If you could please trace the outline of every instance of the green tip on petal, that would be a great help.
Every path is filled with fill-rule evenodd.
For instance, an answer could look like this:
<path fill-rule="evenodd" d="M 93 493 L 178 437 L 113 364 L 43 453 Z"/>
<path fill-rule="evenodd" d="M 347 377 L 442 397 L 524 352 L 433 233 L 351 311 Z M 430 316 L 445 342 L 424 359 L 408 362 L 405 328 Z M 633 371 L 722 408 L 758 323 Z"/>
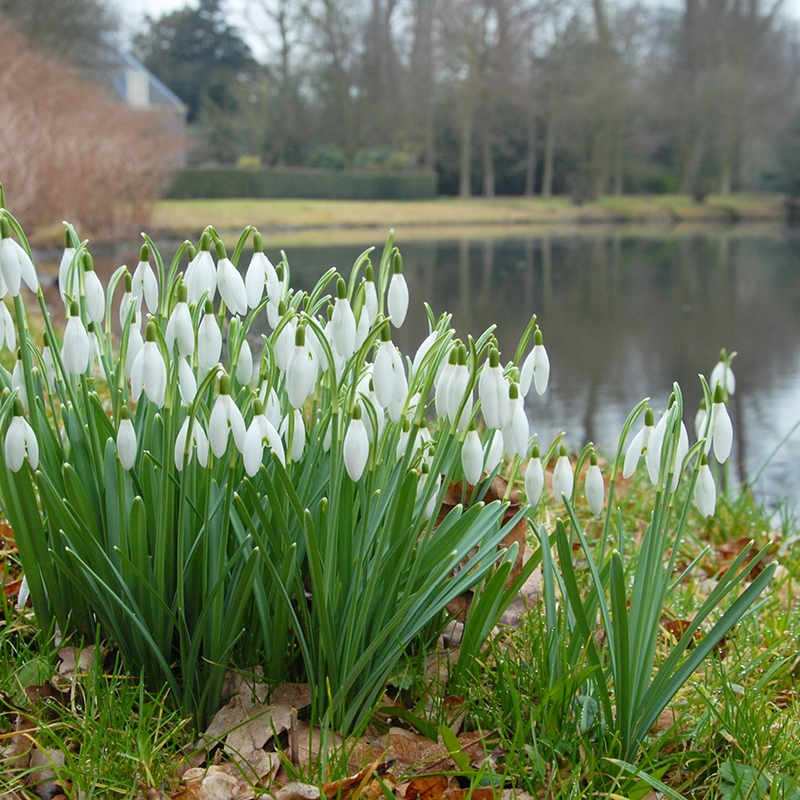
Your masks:
<path fill-rule="evenodd" d="M 140 251 L 140 261 L 145 262 L 149 261 L 149 246 L 146 244 L 142 244 Z"/>
<path fill-rule="evenodd" d="M 220 377 L 219 386 L 219 390 L 221 395 L 230 395 L 231 385 L 231 380 L 229 375 L 222 373 L 224 374 Z"/>
<path fill-rule="evenodd" d="M 727 360 L 727 352 L 725 348 L 722 348 L 720 351 L 719 360 L 723 362 Z"/>
<path fill-rule="evenodd" d="M 374 282 L 374 268 L 372 263 L 367 263 L 365 270 L 365 279 L 370 282 Z"/>
<path fill-rule="evenodd" d="M 123 405 L 120 411 L 120 420 L 130 420 L 131 416 L 130 410 L 127 405 Z"/>
<path fill-rule="evenodd" d="M 539 346 L 543 345 L 543 336 L 541 330 L 537 327 L 534 333 L 534 344 Z"/>
<path fill-rule="evenodd" d="M 717 404 L 718 403 L 724 403 L 724 397 L 722 387 L 718 382 L 715 387 L 713 399 L 713 403 Z"/>
<path fill-rule="evenodd" d="M 511 382 L 509 385 L 509 400 L 517 400 L 519 397 L 519 388 L 517 382 Z"/>
<path fill-rule="evenodd" d="M 253 404 L 254 416 L 260 416 L 264 414 L 264 405 L 260 399 L 256 399 Z"/>
<path fill-rule="evenodd" d="M 125 274 L 125 283 L 124 285 L 126 293 L 132 293 L 132 276 L 130 272 L 126 271 Z"/>
<path fill-rule="evenodd" d="M 410 430 L 411 425 L 411 421 L 406 417 L 403 418 L 403 423 L 402 428 L 403 432 L 408 433 Z"/>
<path fill-rule="evenodd" d="M 83 256 L 83 265 L 85 272 L 94 271 L 94 266 L 93 259 L 91 255 L 88 251 L 84 251 Z"/>
<path fill-rule="evenodd" d="M 263 242 L 263 238 L 259 231 L 255 231 L 253 238 L 253 244 L 254 252 L 262 253 L 264 251 Z"/>
<path fill-rule="evenodd" d="M 187 247 L 187 250 L 189 261 L 193 261 L 197 254 L 197 249 L 194 245 L 190 243 Z"/>
<path fill-rule="evenodd" d="M 536 459 L 540 457 L 540 448 L 537 442 L 533 446 L 531 453 L 531 458 L 532 458 Z"/>
<path fill-rule="evenodd" d="M 337 280 L 337 299 L 344 299 L 347 297 L 346 288 L 346 284 L 343 278 L 339 277 Z"/>
<path fill-rule="evenodd" d="M 213 314 L 214 312 L 213 304 L 210 299 L 206 299 L 204 307 L 204 314 Z"/>
<path fill-rule="evenodd" d="M 499 367 L 500 362 L 499 351 L 495 348 L 491 348 L 489 355 L 489 364 L 490 368 L 495 368 Z"/>
<path fill-rule="evenodd" d="M 394 274 L 402 274 L 403 270 L 402 257 L 400 253 L 396 252 L 394 256 L 393 266 L 393 270 Z"/>
<path fill-rule="evenodd" d="M 70 303 L 70 317 L 79 315 L 79 306 L 77 300 L 72 300 Z"/>
<path fill-rule="evenodd" d="M 360 405 L 356 404 L 353 409 L 352 416 L 353 420 L 360 420 L 362 417 L 362 410 Z"/>
<path fill-rule="evenodd" d="M 23 404 L 19 397 L 15 397 L 13 404 L 13 416 L 18 417 L 23 416 L 24 412 Z"/>
<path fill-rule="evenodd" d="M 16 357 L 18 361 L 21 361 L 22 359 L 22 353 L 21 348 L 17 350 L 17 355 Z"/>
<path fill-rule="evenodd" d="M 8 238 L 11 236 L 10 227 L 8 221 L 4 215 L 0 215 L 0 238 Z"/>
<path fill-rule="evenodd" d="M 467 351 L 466 347 L 462 342 L 458 348 L 457 365 L 466 365 L 467 361 Z"/>
<path fill-rule="evenodd" d="M 279 302 L 278 309 L 278 313 L 280 317 L 281 317 L 286 314 L 287 308 L 285 301 L 282 298 Z"/>
<path fill-rule="evenodd" d="M 178 288 L 177 297 L 179 302 L 187 303 L 188 295 L 188 289 L 185 283 L 181 282 Z"/>
<path fill-rule="evenodd" d="M 707 410 L 707 405 L 705 397 L 702 397 L 699 404 L 699 409 L 702 410 Z"/>
<path fill-rule="evenodd" d="M 592 466 L 596 466 L 598 463 L 598 459 L 595 450 L 591 451 L 589 458 L 591 467 Z"/>
<path fill-rule="evenodd" d="M 381 329 L 381 342 L 391 342 L 391 332 L 389 323 L 388 321 L 384 323 Z"/>
<path fill-rule="evenodd" d="M 214 240 L 216 254 L 218 259 L 226 258 L 227 256 L 226 249 L 221 239 L 218 238 Z"/>
<path fill-rule="evenodd" d="M 448 363 L 455 366 L 458 362 L 458 347 L 454 346 L 449 352 Z"/>
<path fill-rule="evenodd" d="M 284 278 L 284 266 L 282 262 L 281 262 L 275 267 L 277 279 L 282 282 Z"/>
<path fill-rule="evenodd" d="M 156 336 L 157 327 L 154 320 L 150 320 L 147 324 L 146 328 L 145 341 L 148 342 L 155 342 L 157 337 Z"/>
<path fill-rule="evenodd" d="M 645 412 L 645 426 L 649 427 L 653 427 L 655 425 L 654 414 L 652 408 L 648 407 Z"/>
<path fill-rule="evenodd" d="M 68 229 L 65 229 L 64 234 L 65 249 L 66 248 L 70 248 L 71 246 L 71 242 L 70 233 Z"/>
<path fill-rule="evenodd" d="M 295 345 L 301 347 L 305 347 L 305 325 L 302 324 L 297 326 L 295 333 Z"/>
<path fill-rule="evenodd" d="M 701 454 L 700 465 L 705 467 L 708 463 L 707 455 L 704 453 Z"/>
<path fill-rule="evenodd" d="M 199 249 L 202 251 L 210 251 L 210 247 L 212 239 L 212 236 L 210 232 L 206 230 L 201 236 L 199 243 Z"/>
<path fill-rule="evenodd" d="M 429 465 L 424 460 L 421 465 L 421 475 L 425 475 L 429 474 Z"/>
<path fill-rule="evenodd" d="M 566 446 L 562 443 L 559 450 L 559 455 L 560 457 L 564 457 L 568 455 L 568 452 Z"/>

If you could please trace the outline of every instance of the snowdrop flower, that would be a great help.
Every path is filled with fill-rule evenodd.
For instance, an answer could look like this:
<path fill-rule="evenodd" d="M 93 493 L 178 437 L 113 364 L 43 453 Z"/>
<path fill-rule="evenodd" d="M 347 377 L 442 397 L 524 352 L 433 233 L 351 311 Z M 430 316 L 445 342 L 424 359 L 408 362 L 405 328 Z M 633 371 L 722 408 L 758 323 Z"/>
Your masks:
<path fill-rule="evenodd" d="M 409 380 L 412 380 L 417 373 L 421 365 L 424 358 L 435 343 L 439 335 L 438 331 L 435 330 L 430 332 L 419 346 L 413 359 L 409 374 Z"/>
<path fill-rule="evenodd" d="M 381 339 L 373 367 L 373 380 L 377 401 L 384 408 L 388 408 L 393 401 L 403 403 L 407 389 L 407 385 L 402 358 L 391 340 L 391 330 L 387 320 L 381 328 Z M 392 421 L 398 422 L 399 418 Z"/>
<path fill-rule="evenodd" d="M 467 432 L 461 451 L 461 461 L 465 479 L 467 483 L 474 486 L 479 483 L 483 473 L 484 454 L 480 439 L 476 430 L 472 429 Z"/>
<path fill-rule="evenodd" d="M 652 409 L 648 407 L 645 412 L 644 426 L 637 433 L 630 442 L 626 452 L 623 468 L 623 478 L 627 479 L 634 473 L 642 454 L 647 453 L 649 441 L 654 429 L 654 415 Z"/>
<path fill-rule="evenodd" d="M 504 444 L 502 432 L 499 430 L 495 430 L 489 439 L 485 448 L 485 470 L 491 473 L 499 466 L 502 460 L 504 452 Z"/>
<path fill-rule="evenodd" d="M 536 326 L 534 333 L 534 347 L 523 363 L 520 374 L 520 390 L 524 398 L 528 395 L 532 381 L 537 393 L 541 396 L 546 390 L 549 382 L 550 364 L 548 355 L 543 345 L 543 338 L 541 330 Z"/>
<path fill-rule="evenodd" d="M 703 454 L 697 480 L 695 487 L 694 499 L 700 514 L 704 517 L 708 517 L 714 515 L 716 500 L 716 489 L 714 479 L 707 461 L 707 457 Z"/>
<path fill-rule="evenodd" d="M 101 324 L 105 314 L 105 292 L 102 284 L 94 269 L 93 259 L 88 252 L 84 252 L 83 257 L 85 299 L 87 316 L 90 322 Z"/>
<path fill-rule="evenodd" d="M 288 320 L 282 327 L 274 341 L 273 348 L 276 363 L 281 371 L 285 372 L 287 368 L 290 355 L 295 344 L 298 321 L 297 315 L 290 311 L 287 311 L 284 303 L 282 300 L 280 304 L 281 313 L 281 317 L 285 317 L 289 315 Z"/>
<path fill-rule="evenodd" d="M 22 466 L 23 461 L 27 458 L 32 469 L 36 469 L 38 465 L 39 448 L 35 434 L 32 428 L 23 416 L 23 407 L 18 397 L 13 402 L 13 417 L 6 434 L 4 450 L 6 463 L 12 472 L 18 472 Z"/>
<path fill-rule="evenodd" d="M 66 233 L 66 245 L 61 257 L 58 273 L 58 281 L 59 291 L 62 301 L 66 303 L 67 294 L 73 300 L 76 294 L 73 287 L 75 278 L 75 271 L 70 269 L 77 250 L 69 244 L 70 238 L 68 233 Z"/>
<path fill-rule="evenodd" d="M 663 442 L 669 415 L 669 409 L 674 401 L 674 397 L 671 397 L 668 409 L 664 411 L 658 422 L 650 435 L 647 451 L 645 457 L 649 475 L 651 482 L 654 486 L 658 485 Z"/>
<path fill-rule="evenodd" d="M 731 454 L 733 431 L 730 417 L 723 399 L 723 390 L 721 385 L 717 383 L 714 393 L 711 415 L 710 435 L 706 445 L 707 454 L 713 441 L 714 456 L 719 463 L 724 463 Z"/>
<path fill-rule="evenodd" d="M 48 332 L 45 330 L 43 333 L 43 338 L 42 361 L 43 361 L 48 382 L 51 387 L 55 385 L 57 374 Z"/>
<path fill-rule="evenodd" d="M 371 326 L 366 309 L 362 307 L 356 326 L 356 332 L 354 350 L 359 350 L 369 336 Z"/>
<path fill-rule="evenodd" d="M 725 394 L 729 396 L 734 394 L 736 386 L 734 374 L 731 368 L 730 363 L 736 353 L 728 357 L 725 348 L 720 353 L 720 359 L 712 371 L 709 382 L 709 386 L 713 396 L 718 385 L 721 386 Z"/>
<path fill-rule="evenodd" d="M 5 303 L 0 300 L 0 346 L 5 345 L 9 351 L 13 351 L 16 345 L 16 334 L 13 319 Z"/>
<path fill-rule="evenodd" d="M 12 390 L 17 390 L 19 398 L 24 408 L 28 408 L 28 400 L 24 377 L 24 373 L 22 361 L 22 353 L 19 349 L 12 374 L 11 385 Z"/>
<path fill-rule="evenodd" d="M 185 456 L 187 467 L 190 463 L 196 451 L 198 461 L 203 468 L 207 466 L 209 446 L 207 436 L 198 419 L 186 416 L 176 438 L 174 450 L 174 462 L 177 470 L 182 472 Z M 188 435 L 191 421 L 191 438 L 187 444 Z"/>
<path fill-rule="evenodd" d="M 254 251 L 245 276 L 245 284 L 248 307 L 255 308 L 261 301 L 265 287 L 269 286 L 268 296 L 272 301 L 273 295 L 280 295 L 280 287 L 274 267 L 263 251 L 263 239 L 260 233 L 256 232 L 253 239 Z"/>
<path fill-rule="evenodd" d="M 120 463 L 124 470 L 129 471 L 133 466 L 136 459 L 138 448 L 136 433 L 130 417 L 130 411 L 127 406 L 123 406 L 120 412 L 120 421 L 117 433 L 117 453 Z"/>
<path fill-rule="evenodd" d="M 295 334 L 295 342 L 288 359 L 286 369 L 286 388 L 290 405 L 294 408 L 300 408 L 310 394 L 314 391 L 317 375 L 317 364 L 313 349 L 306 344 L 305 333 L 305 325 L 298 325 Z"/>
<path fill-rule="evenodd" d="M 435 406 L 436 414 L 440 419 L 448 416 L 449 400 L 449 390 L 450 382 L 458 362 L 458 346 L 454 344 L 449 353 L 447 363 L 434 380 L 435 392 Z"/>
<path fill-rule="evenodd" d="M 409 301 L 409 295 L 407 285 L 402 272 L 402 259 L 399 253 L 396 253 L 394 258 L 393 273 L 389 285 L 387 293 L 387 307 L 392 324 L 397 328 L 401 327 L 406 317 Z"/>
<path fill-rule="evenodd" d="M 150 401 L 160 408 L 164 405 L 167 383 L 167 373 L 166 364 L 156 341 L 157 335 L 156 323 L 152 320 L 147 324 L 144 345 L 138 354 L 133 364 L 131 375 L 131 394 L 134 400 L 138 401 L 143 390 L 147 395 Z"/>
<path fill-rule="evenodd" d="M 277 455 L 281 463 L 285 466 L 285 453 L 283 444 L 277 431 L 264 413 L 264 404 L 257 399 L 254 403 L 254 416 L 246 433 L 244 443 L 243 459 L 246 472 L 251 478 L 257 473 L 262 463 L 264 446 L 268 445 Z"/>
<path fill-rule="evenodd" d="M 694 428 L 697 440 L 704 438 L 706 431 L 706 425 L 708 417 L 706 402 L 705 398 L 702 397 L 694 419 Z"/>
<path fill-rule="evenodd" d="M 330 323 L 334 347 L 339 354 L 347 359 L 354 353 L 356 338 L 356 321 L 346 293 L 346 285 L 344 279 L 339 277 L 337 281 L 337 297 Z"/>
<path fill-rule="evenodd" d="M 385 424 L 385 418 L 384 409 L 380 406 L 374 391 L 374 384 L 371 371 L 369 369 L 359 383 L 357 389 L 358 403 L 362 408 L 364 422 L 370 442 L 376 441 L 382 434 Z M 376 420 L 377 432 L 373 427 L 372 417 L 369 413 L 370 408 Z"/>
<path fill-rule="evenodd" d="M 367 320 L 369 327 L 375 322 L 379 308 L 377 293 L 374 281 L 374 269 L 371 263 L 366 266 L 365 272 L 364 289 L 364 309 L 367 313 Z"/>
<path fill-rule="evenodd" d="M 197 383 L 193 370 L 185 358 L 178 357 L 178 385 L 182 403 L 188 406 L 194 401 L 197 391 Z"/>
<path fill-rule="evenodd" d="M 447 397 L 446 401 L 447 415 L 451 422 L 456 422 L 460 407 L 468 388 L 470 379 L 470 373 L 466 363 L 467 357 L 466 346 L 462 344 L 458 346 L 457 357 L 457 362 L 454 368 L 451 372 L 450 378 L 447 388 Z"/>
<path fill-rule="evenodd" d="M 304 418 L 299 409 L 293 409 L 283 420 L 280 427 L 280 433 L 283 437 L 285 443 L 290 452 L 291 461 L 299 461 L 302 457 L 304 449 L 306 435 Z"/>
<path fill-rule="evenodd" d="M 198 328 L 197 341 L 197 355 L 198 369 L 201 375 L 205 375 L 210 369 L 219 363 L 222 346 L 222 334 L 213 310 L 213 305 L 210 299 L 206 299 L 203 317 Z"/>
<path fill-rule="evenodd" d="M 22 280 L 32 292 L 36 292 L 38 288 L 38 279 L 35 268 L 30 257 L 24 248 L 11 237 L 10 226 L 5 216 L 0 216 L 0 266 L 0 274 L 8 292 L 15 297 L 19 294 Z"/>
<path fill-rule="evenodd" d="M 484 420 L 488 428 L 501 429 L 507 424 L 510 410 L 508 400 L 508 385 L 499 362 L 499 353 L 496 348 L 491 348 L 489 355 L 489 360 L 484 366 L 480 376 L 478 389 Z"/>
<path fill-rule="evenodd" d="M 217 271 L 210 251 L 211 235 L 207 230 L 201 237 L 199 249 L 188 265 L 184 275 L 184 280 L 187 286 L 189 303 L 197 304 L 205 294 L 208 300 L 213 301 L 217 287 Z"/>
<path fill-rule="evenodd" d="M 144 298 L 148 309 L 151 314 L 156 314 L 158 309 L 159 291 L 158 282 L 154 271 L 149 262 L 149 247 L 146 243 L 141 249 L 139 262 L 133 274 L 131 291 L 133 295 L 140 302 Z"/>
<path fill-rule="evenodd" d="M 595 516 L 599 516 L 602 512 L 604 500 L 604 493 L 605 489 L 602 474 L 598 465 L 597 456 L 593 450 L 590 455 L 590 465 L 587 471 L 585 482 L 585 496 L 590 509 Z"/>
<path fill-rule="evenodd" d="M 141 326 L 141 299 L 133 296 L 132 289 L 132 277 L 130 273 L 126 271 L 124 279 L 125 283 L 125 290 L 119 306 L 119 316 L 120 326 L 123 330 L 127 323 L 127 317 L 132 305 L 134 309 L 133 321 L 137 326 Z"/>
<path fill-rule="evenodd" d="M 138 323 L 134 322 L 129 326 L 127 340 L 127 348 L 125 362 L 125 375 L 126 379 L 130 379 L 132 374 L 133 365 L 144 344 L 144 340 L 141 334 Z"/>
<path fill-rule="evenodd" d="M 369 452 L 369 440 L 366 428 L 362 419 L 362 409 L 357 403 L 353 409 L 353 414 L 344 438 L 343 449 L 343 455 L 347 473 L 354 482 L 359 480 L 362 476 L 368 460 Z"/>
<path fill-rule="evenodd" d="M 683 462 L 689 450 L 689 446 L 688 433 L 682 420 L 680 423 L 679 438 L 674 461 L 675 469 L 674 469 L 670 491 L 675 492 L 678 485 L 680 476 L 682 472 Z"/>
<path fill-rule="evenodd" d="M 222 299 L 233 315 L 246 315 L 248 307 L 247 294 L 243 278 L 237 269 L 227 257 L 224 245 L 218 238 L 215 243 L 218 257 L 217 272 L 217 288 Z"/>
<path fill-rule="evenodd" d="M 70 374 L 77 375 L 83 374 L 89 366 L 90 354 L 90 344 L 87 332 L 79 315 L 78 301 L 73 300 L 70 305 L 70 315 L 67 321 L 63 338 L 62 357 L 65 367 Z"/>
<path fill-rule="evenodd" d="M 539 503 L 544 485 L 544 472 L 540 456 L 540 450 L 538 444 L 534 444 L 529 462 L 526 468 L 524 478 L 524 485 L 527 501 L 530 506 L 534 507 Z"/>
<path fill-rule="evenodd" d="M 244 442 L 246 431 L 244 420 L 238 407 L 230 395 L 231 382 L 229 375 L 223 374 L 220 379 L 219 392 L 210 416 L 209 423 L 208 437 L 212 452 L 218 458 L 222 457 L 227 450 L 229 431 L 233 434 L 234 444 L 241 454 L 244 449 Z"/>
<path fill-rule="evenodd" d="M 267 382 L 263 382 L 259 392 L 259 399 L 265 408 L 265 415 L 272 425 L 277 429 L 281 426 L 282 417 L 279 400 L 276 392 L 274 388 L 268 388 Z"/>
<path fill-rule="evenodd" d="M 238 355 L 236 362 L 236 377 L 240 384 L 245 385 L 250 384 L 254 370 L 252 351 L 246 335 L 242 340 Z"/>
<path fill-rule="evenodd" d="M 407 418 L 403 418 L 401 432 L 396 449 L 395 454 L 397 461 L 401 460 L 405 455 L 409 448 L 413 446 L 414 442 L 411 437 L 411 421 Z"/>
<path fill-rule="evenodd" d="M 165 332 L 165 341 L 168 352 L 172 358 L 175 343 L 177 340 L 179 356 L 184 358 L 193 354 L 195 346 L 195 333 L 190 311 L 187 302 L 188 290 L 185 284 L 181 283 L 178 288 L 177 296 L 178 300 L 168 320 Z"/>
<path fill-rule="evenodd" d="M 568 458 L 566 446 L 562 444 L 560 448 L 559 454 L 553 474 L 552 483 L 553 494 L 559 502 L 564 498 L 569 501 L 572 494 L 574 481 L 572 467 Z"/>
<path fill-rule="evenodd" d="M 524 409 L 523 400 L 519 392 L 519 386 L 515 383 L 511 383 L 509 387 L 509 394 L 508 401 L 510 410 L 509 421 L 502 430 L 505 451 L 511 457 L 518 455 L 523 456 L 527 453 L 529 436 L 529 423 Z"/>

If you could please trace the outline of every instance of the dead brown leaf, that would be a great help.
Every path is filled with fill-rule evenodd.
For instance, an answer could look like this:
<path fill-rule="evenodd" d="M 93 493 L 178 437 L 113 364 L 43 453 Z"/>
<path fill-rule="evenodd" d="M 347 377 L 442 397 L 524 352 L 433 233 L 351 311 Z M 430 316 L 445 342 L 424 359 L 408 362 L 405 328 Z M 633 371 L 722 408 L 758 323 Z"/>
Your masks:
<path fill-rule="evenodd" d="M 324 784 L 321 788 L 321 793 L 329 800 L 356 800 L 361 797 L 367 800 L 377 800 L 384 795 L 384 785 L 394 789 L 396 782 L 393 774 L 388 771 L 387 763 L 377 759 L 358 773 L 342 780 Z"/>
<path fill-rule="evenodd" d="M 289 745 L 289 756 L 293 764 L 305 766 L 318 761 L 324 748 L 329 755 L 342 744 L 342 739 L 338 734 L 328 731 L 323 734 L 321 729 L 304 721 L 295 721 L 290 728 Z"/>
<path fill-rule="evenodd" d="M 406 788 L 405 793 L 405 800 L 436 800 L 444 794 L 448 787 L 448 779 L 444 776 L 426 776 L 413 779 Z"/>

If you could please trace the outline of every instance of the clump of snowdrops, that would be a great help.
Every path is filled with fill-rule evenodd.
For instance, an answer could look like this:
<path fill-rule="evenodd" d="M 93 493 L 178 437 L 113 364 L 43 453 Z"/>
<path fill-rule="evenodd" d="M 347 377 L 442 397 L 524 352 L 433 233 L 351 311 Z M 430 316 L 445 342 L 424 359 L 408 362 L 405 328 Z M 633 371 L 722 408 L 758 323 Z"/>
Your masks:
<path fill-rule="evenodd" d="M 661 609 L 675 564 L 662 562 L 681 534 L 668 520 L 681 476 L 688 474 L 700 513 L 713 513 L 715 488 L 706 458 L 712 441 L 717 458 L 727 457 L 731 438 L 723 384 L 704 385 L 710 409 L 698 444 L 687 446 L 679 389 L 658 424 L 644 401 L 627 422 L 613 469 L 631 473 L 643 453 L 659 492 L 658 536 L 645 578 L 620 579 L 621 553 L 605 550 L 612 517 L 608 504 L 595 592 L 582 601 L 568 567 L 563 577 L 553 562 L 549 533 L 535 523 L 548 460 L 556 458 L 551 488 L 572 522 L 569 536 L 561 523 L 555 540 L 563 562 L 570 537 L 586 542 L 575 513 L 577 488 L 573 476 L 588 459 L 584 491 L 591 517 L 603 514 L 606 487 L 595 452 L 588 445 L 574 466 L 558 438 L 542 458 L 525 411 L 525 397 L 546 391 L 550 367 L 541 331 L 532 318 L 512 360 L 503 365 L 493 331 L 459 340 L 446 314 L 437 319 L 428 308 L 429 332 L 412 359 L 400 354 L 391 336 L 404 321 L 409 300 L 400 255 L 390 235 L 377 266 L 366 250 L 345 277 L 331 268 L 309 293 L 292 291 L 288 258 L 272 265 L 254 228 L 246 228 L 230 255 L 211 226 L 196 245 L 183 243 L 168 266 L 148 236 L 133 271 L 122 265 L 103 288 L 85 244 L 68 224 L 58 283 L 67 318 L 63 334 L 53 328 L 25 235 L 8 211 L 0 210 L 0 294 L 12 298 L 14 315 L 0 302 L 1 341 L 19 354 L 13 373 L 0 371 L 4 389 L 0 415 L 5 461 L 0 470 L 0 500 L 14 531 L 37 621 L 63 635 L 95 636 L 97 627 L 118 646 L 129 667 L 170 688 L 199 723 L 217 709 L 227 668 L 261 665 L 268 680 L 304 679 L 311 685 L 316 717 L 346 731 L 362 725 L 415 642 L 440 630 L 448 603 L 466 590 L 475 590 L 457 674 L 463 676 L 509 601 L 537 563 L 544 562 L 548 620 L 577 660 L 597 667 L 584 692 L 617 691 L 617 718 L 621 713 L 619 660 L 643 660 L 647 688 L 655 651 L 635 652 L 636 622 L 605 658 L 584 629 L 601 609 L 612 628 L 627 611 L 620 599 L 660 571 L 663 588 L 647 601 L 651 618 Z M 543 545 L 514 580 L 508 580 L 518 549 L 497 547 L 524 516 Z M 523 476 L 527 503 L 510 513 L 508 499 L 483 502 L 499 471 Z M 21 285 L 36 294 L 45 332 L 40 343 L 32 341 Z M 642 412 L 646 422 L 622 455 L 625 438 Z M 253 253 L 243 275 L 238 262 L 251 236 Z M 443 507 L 445 494 L 458 485 L 462 503 Z M 615 724 L 610 702 L 601 704 L 608 725 Z M 604 603 L 610 574 L 611 617 Z M 271 332 L 256 339 L 255 325 Z M 556 604 L 556 591 L 570 603 Z"/>

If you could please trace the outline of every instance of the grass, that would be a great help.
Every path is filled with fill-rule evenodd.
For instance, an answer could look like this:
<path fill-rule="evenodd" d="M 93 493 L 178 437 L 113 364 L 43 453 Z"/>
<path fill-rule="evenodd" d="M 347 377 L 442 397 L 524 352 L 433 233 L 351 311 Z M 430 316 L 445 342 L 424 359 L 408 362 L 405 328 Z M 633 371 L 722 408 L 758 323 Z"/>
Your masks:
<path fill-rule="evenodd" d="M 695 798 L 800 798 L 800 700 L 796 691 L 800 618 L 796 611 L 796 582 L 800 574 L 797 522 L 787 510 L 772 521 L 748 494 L 720 499 L 716 519 L 707 521 L 693 514 L 680 558 L 687 562 L 707 548 L 698 572 L 684 582 L 665 617 L 681 621 L 698 607 L 727 563 L 726 544 L 747 536 L 760 545 L 771 539 L 781 566 L 768 596 L 741 621 L 683 687 L 644 743 L 634 766 L 648 774 L 644 778 L 614 760 L 615 744 L 579 691 L 587 672 L 581 667 L 549 682 L 550 656 L 541 603 L 529 610 L 520 628 L 498 635 L 460 689 L 467 727 L 485 732 L 487 752 L 493 752 L 492 769 L 466 771 L 473 782 L 500 781 L 538 797 L 557 798 L 600 796 L 643 798 L 659 780 L 676 796 Z M 56 649 L 28 618 L 7 607 L 0 635 L 0 748 L 6 745 L 21 714 L 37 745 L 65 753 L 65 764 L 58 773 L 71 783 L 71 797 L 134 797 L 150 788 L 177 789 L 176 766 L 191 745 L 192 733 L 167 696 L 148 694 L 136 678 L 122 674 L 111 655 L 94 657 L 87 672 L 57 692 L 50 683 L 60 661 Z M 428 731 L 454 718 L 452 688 L 425 675 L 422 658 L 409 661 L 404 674 L 408 707 L 424 717 Z M 650 486 L 636 476 L 619 491 L 625 530 L 636 531 Z M 22 791 L 24 772 L 14 777 L 0 777 L 0 790 Z M 676 642 L 665 625 L 660 641 L 658 659 L 664 659 Z M 322 781 L 344 777 L 345 759 L 338 760 L 343 775 L 311 773 L 305 777 Z M 574 567 L 588 586 L 587 567 L 576 554 Z M 551 528 L 553 506 L 539 513 Z M 14 552 L 7 552 L 5 562 L 13 572 Z M 588 527 L 587 536 L 593 544 L 599 531 Z"/>

